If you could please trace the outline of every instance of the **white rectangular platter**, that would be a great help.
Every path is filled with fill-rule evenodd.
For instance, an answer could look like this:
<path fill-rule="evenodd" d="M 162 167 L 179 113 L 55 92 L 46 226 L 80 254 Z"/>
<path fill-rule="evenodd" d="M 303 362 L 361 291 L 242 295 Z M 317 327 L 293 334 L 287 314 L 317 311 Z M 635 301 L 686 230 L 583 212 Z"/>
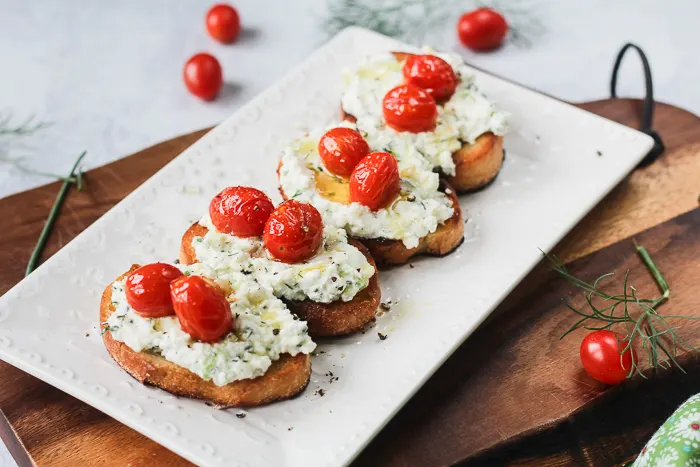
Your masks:
<path fill-rule="evenodd" d="M 236 417 L 240 410 L 218 411 L 200 402 L 177 397 L 135 382 L 112 361 L 101 343 L 98 320 L 99 299 L 104 287 L 133 264 L 176 259 L 181 234 L 206 211 L 210 198 L 226 185 L 249 184 L 264 190 L 278 201 L 275 171 L 280 148 L 308 128 L 338 120 L 341 70 L 368 53 L 405 48 L 395 40 L 355 27 L 341 33 L 281 80 L 198 141 L 0 299 L 0 358 L 101 410 L 197 464 L 217 466 L 334 466 L 347 464 L 540 259 L 539 249 L 548 250 L 642 159 L 653 143 L 648 136 L 519 86 L 475 70 L 479 87 L 511 116 L 512 129 L 505 141 L 507 155 L 504 169 L 492 187 L 461 200 L 467 221 L 465 243 L 449 257 L 416 260 L 413 268 L 396 268 L 381 275 L 383 297 L 399 303 L 380 319 L 371 332 L 323 343 L 312 360 L 312 383 L 297 399 L 247 411 L 245 419 Z M 329 383 L 328 370 L 340 379 Z M 389 336 L 380 341 L 377 331 Z"/>

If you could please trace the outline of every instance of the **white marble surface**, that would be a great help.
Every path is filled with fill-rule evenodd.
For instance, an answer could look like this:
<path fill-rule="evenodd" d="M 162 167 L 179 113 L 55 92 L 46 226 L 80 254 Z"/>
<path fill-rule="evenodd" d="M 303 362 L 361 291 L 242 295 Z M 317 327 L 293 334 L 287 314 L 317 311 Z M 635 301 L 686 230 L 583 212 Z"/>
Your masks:
<path fill-rule="evenodd" d="M 119 2 L 68 0 L 0 0 L 0 56 L 4 62 L 0 74 L 0 111 L 12 112 L 19 118 L 33 114 L 53 125 L 28 138 L 0 137 L 0 157 L 22 157 L 26 166 L 62 174 L 67 172 L 78 153 L 87 149 L 86 168 L 98 166 L 169 138 L 213 124 L 224 118 L 281 76 L 327 38 L 321 26 L 325 11 L 325 0 L 236 0 L 245 30 L 240 42 L 224 47 L 206 35 L 202 19 L 211 1 L 123 0 Z M 647 52 L 654 72 L 656 99 L 700 113 L 700 94 L 697 89 L 700 67 L 696 54 L 700 31 L 697 27 L 700 3 L 694 0 L 663 2 L 656 0 L 578 1 L 530 0 L 530 13 L 538 18 L 545 30 L 526 50 L 510 44 L 494 53 L 475 55 L 459 47 L 452 23 L 431 36 L 435 48 L 460 51 L 471 64 L 566 100 L 583 101 L 608 97 L 610 69 L 618 49 L 627 41 L 635 42 Z M 220 59 L 228 86 L 214 103 L 201 102 L 186 92 L 180 75 L 186 58 L 199 51 L 210 51 Z M 0 197 L 48 182 L 47 178 L 25 174 L 0 161 Z M 618 94 L 641 97 L 643 87 L 638 59 L 630 57 L 623 67 Z M 13 465 L 0 444 L 0 466 Z"/>

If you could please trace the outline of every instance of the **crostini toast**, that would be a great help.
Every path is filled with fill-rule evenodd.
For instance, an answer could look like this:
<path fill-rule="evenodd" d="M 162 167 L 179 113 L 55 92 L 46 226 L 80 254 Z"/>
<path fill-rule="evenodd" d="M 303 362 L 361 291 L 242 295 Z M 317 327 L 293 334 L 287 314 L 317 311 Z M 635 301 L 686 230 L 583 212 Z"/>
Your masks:
<path fill-rule="evenodd" d="M 440 190 L 451 200 L 454 211 L 453 215 L 442 224 L 433 232 L 421 238 L 418 245 L 413 248 L 407 248 L 401 240 L 359 238 L 355 239 L 368 249 L 372 257 L 380 267 L 405 264 L 409 260 L 416 255 L 439 256 L 444 256 L 450 253 L 460 246 L 463 241 L 464 228 L 460 204 L 454 189 L 444 181 L 440 181 Z M 290 199 L 280 185 L 279 190 L 283 199 Z M 279 179 L 280 162 L 277 170 Z"/>
<path fill-rule="evenodd" d="M 372 257 L 364 246 L 358 242 L 350 239 L 349 243 L 360 251 L 375 270 L 374 275 L 370 278 L 368 286 L 359 292 L 349 301 L 338 300 L 330 303 L 321 303 L 312 301 L 308 299 L 302 301 L 284 300 L 291 311 L 307 322 L 309 335 L 313 337 L 324 337 L 344 335 L 360 331 L 369 323 L 373 321 L 381 299 L 381 292 L 376 265 Z M 189 265 L 198 262 L 192 243 L 195 237 L 202 237 L 208 233 L 207 227 L 195 222 L 183 235 L 180 250 L 180 262 Z"/>
<path fill-rule="evenodd" d="M 459 193 L 465 193 L 474 192 L 486 187 L 496 178 L 502 166 L 504 158 L 503 141 L 503 136 L 498 136 L 491 132 L 486 132 L 477 138 L 474 144 L 463 143 L 462 147 L 453 153 L 452 157 L 456 167 L 454 176 L 444 176 L 445 180 Z M 405 52 L 391 52 L 398 62 L 404 61 L 413 54 Z M 355 123 L 357 118 L 344 110 L 341 104 L 341 112 L 343 119 Z"/>
<path fill-rule="evenodd" d="M 235 381 L 219 387 L 211 381 L 207 381 L 186 369 L 171 362 L 159 355 L 145 351 L 137 353 L 125 344 L 114 339 L 109 330 L 105 329 L 103 335 L 103 341 L 109 353 L 119 366 L 141 383 L 158 387 L 173 394 L 205 400 L 221 408 L 236 407 L 253 407 L 293 397 L 303 391 L 310 379 L 310 355 L 301 353 L 294 356 L 284 354 L 270 366 L 264 375 L 256 378 Z M 100 322 L 104 323 L 115 310 L 112 301 L 112 288 L 110 283 L 103 293 L 100 306 Z M 121 281 L 140 266 L 134 265 L 130 270 L 116 279 Z"/>

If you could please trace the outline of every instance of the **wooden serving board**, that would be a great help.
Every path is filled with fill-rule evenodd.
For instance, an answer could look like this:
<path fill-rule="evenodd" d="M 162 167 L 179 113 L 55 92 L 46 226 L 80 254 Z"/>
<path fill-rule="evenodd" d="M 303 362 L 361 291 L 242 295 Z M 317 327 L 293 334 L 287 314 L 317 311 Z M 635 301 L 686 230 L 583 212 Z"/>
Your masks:
<path fill-rule="evenodd" d="M 608 465 L 628 459 L 682 399 L 699 388 L 700 372 L 667 372 L 649 380 L 638 380 L 608 391 L 580 372 L 577 359 L 580 334 L 558 341 L 563 329 L 573 322 L 570 312 L 563 311 L 559 300 L 573 290 L 538 267 L 419 392 L 358 459 L 358 464 L 419 465 L 446 465 L 469 459 L 469 463 L 506 463 L 526 465 L 564 465 L 571 464 Z M 642 291 L 653 293 L 653 283 L 635 256 L 631 241 L 613 244 L 649 228 L 670 221 L 639 236 L 669 278 L 674 295 L 668 307 L 676 314 L 700 314 L 694 292 L 700 277 L 700 261 L 692 253 L 700 248 L 700 210 L 676 217 L 697 207 L 700 190 L 700 118 L 670 105 L 657 104 L 655 126 L 667 145 L 667 152 L 651 166 L 635 171 L 586 217 L 557 248 L 557 254 L 571 264 L 572 269 L 589 278 L 605 272 L 630 268 L 632 281 Z M 0 420 L 0 435 L 22 465 L 190 465 L 185 460 L 84 403 L 0 361 L 0 406 L 8 421 Z M 71 192 L 44 256 L 47 258 L 207 131 L 203 130 L 158 145 L 88 173 L 86 192 Z M 59 185 L 54 183 L 0 200 L 0 214 L 6 223 L 0 234 L 3 247 L 0 253 L 0 294 L 19 281 Z M 620 99 L 584 103 L 580 107 L 637 128 L 640 101 Z M 700 342 L 700 323 L 683 326 L 683 336 Z"/>

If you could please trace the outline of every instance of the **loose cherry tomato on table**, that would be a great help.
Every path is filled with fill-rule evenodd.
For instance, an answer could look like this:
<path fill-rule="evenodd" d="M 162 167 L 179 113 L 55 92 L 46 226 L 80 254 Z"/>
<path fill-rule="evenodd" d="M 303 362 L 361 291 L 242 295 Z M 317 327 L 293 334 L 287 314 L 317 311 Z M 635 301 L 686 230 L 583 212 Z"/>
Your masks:
<path fill-rule="evenodd" d="M 416 86 L 409 84 L 396 86 L 386 94 L 383 100 L 383 114 L 386 121 L 389 126 L 398 131 L 404 131 L 416 133 L 432 130 L 435 126 L 437 118 L 437 107 L 435 99 L 425 90 Z"/>
<path fill-rule="evenodd" d="M 170 283 L 174 280 L 183 275 L 179 269 L 171 265 L 163 263 L 153 263 L 141 267 L 132 272 L 126 279 L 125 293 L 127 302 L 131 308 L 143 317 L 154 318 L 168 316 L 174 314 L 172 302 L 170 296 Z"/>
<path fill-rule="evenodd" d="M 224 292 L 216 285 L 209 280 L 199 276 L 184 276 L 170 283 L 170 291 L 174 310 L 183 331 L 195 339 L 205 342 L 215 342 L 232 330 L 233 319 L 229 303 L 226 299 Z"/>
<path fill-rule="evenodd" d="M 234 186 L 226 188 L 214 197 L 210 203 L 209 212 L 212 222 L 219 232 L 243 237 L 258 236 L 262 235 L 265 224 L 275 208 L 268 196 L 260 190 L 249 187 Z"/>
<path fill-rule="evenodd" d="M 217 95 L 221 88 L 223 80 L 221 67 L 217 59 L 211 55 L 206 53 L 199 53 L 190 58 L 185 65 L 183 77 L 186 85 L 189 91 L 196 96 L 206 100 L 211 100 Z"/>
<path fill-rule="evenodd" d="M 636 356 L 631 348 L 622 353 L 628 343 L 621 334 L 608 330 L 600 330 L 589 333 L 582 341 L 580 351 L 580 357 L 584 368 L 591 377 L 603 383 L 611 385 L 618 384 L 626 379 L 632 368 L 632 363 Z"/>
<path fill-rule="evenodd" d="M 480 8 L 470 12 L 466 13 L 461 16 L 457 25 L 457 30 L 459 38 L 463 45 L 468 48 L 475 51 L 485 51 L 492 50 L 499 47 L 503 42 L 509 29 L 506 20 L 500 13 L 488 8 Z"/>
<path fill-rule="evenodd" d="M 316 208 L 309 204 L 292 200 L 288 200 L 279 205 L 271 215 L 266 223 L 263 236 L 265 246 L 273 257 L 283 262 L 294 263 L 303 261 L 313 256 L 318 250 L 321 244 L 323 236 L 323 224 L 321 215 Z"/>
<path fill-rule="evenodd" d="M 329 130 L 320 139 L 318 146 L 318 152 L 326 168 L 335 175 L 346 177 L 350 175 L 355 167 L 370 151 L 369 146 L 359 132 L 350 128 L 342 127 Z"/>
<path fill-rule="evenodd" d="M 386 152 L 372 152 L 363 159 L 355 168 L 350 178 L 350 201 L 360 203 L 375 211 L 387 206 L 400 192 L 400 179 L 398 165 L 394 156 Z"/>
<path fill-rule="evenodd" d="M 408 84 L 414 85 L 425 90 L 438 102 L 443 102 L 447 100 L 454 94 L 458 81 L 458 79 L 451 65 L 439 57 L 431 55 L 412 55 L 405 62 L 402 70 L 405 79 Z"/>
<path fill-rule="evenodd" d="M 208 12 L 206 16 L 206 26 L 207 30 L 212 37 L 222 43 L 230 43 L 236 40 L 241 30 L 240 19 L 237 10 L 228 4 L 216 4 Z"/>

